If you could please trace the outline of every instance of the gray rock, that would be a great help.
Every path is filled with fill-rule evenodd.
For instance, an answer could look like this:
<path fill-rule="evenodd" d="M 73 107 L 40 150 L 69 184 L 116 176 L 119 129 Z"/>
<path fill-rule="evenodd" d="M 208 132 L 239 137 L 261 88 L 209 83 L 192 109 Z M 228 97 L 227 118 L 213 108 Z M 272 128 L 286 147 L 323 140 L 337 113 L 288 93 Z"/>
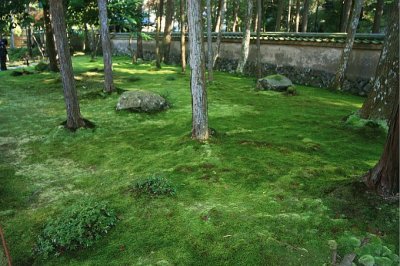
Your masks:
<path fill-rule="evenodd" d="M 288 87 L 293 86 L 293 84 L 291 80 L 284 76 L 279 74 L 275 74 L 277 75 L 271 75 L 258 80 L 257 83 L 257 89 L 260 90 L 267 90 L 282 91 L 286 91 Z"/>
<path fill-rule="evenodd" d="M 135 90 L 133 91 L 127 91 L 122 93 L 117 104 L 116 110 L 127 110 L 137 112 L 142 112 L 151 113 L 158 112 L 164 110 L 168 108 L 168 104 L 166 100 L 161 96 L 153 92 L 141 90 Z"/>

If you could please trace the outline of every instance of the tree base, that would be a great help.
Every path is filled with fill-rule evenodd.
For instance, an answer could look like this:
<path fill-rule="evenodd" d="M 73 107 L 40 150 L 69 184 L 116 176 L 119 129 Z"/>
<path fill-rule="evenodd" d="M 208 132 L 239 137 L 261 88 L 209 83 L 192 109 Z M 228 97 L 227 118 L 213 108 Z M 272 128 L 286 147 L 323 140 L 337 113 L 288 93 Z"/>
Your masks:
<path fill-rule="evenodd" d="M 81 118 L 79 122 L 79 126 L 75 127 L 72 127 L 68 126 L 67 120 L 61 123 L 60 125 L 64 126 L 64 128 L 72 132 L 76 132 L 76 130 L 80 128 L 93 129 L 97 126 L 92 122 L 84 118 Z"/>

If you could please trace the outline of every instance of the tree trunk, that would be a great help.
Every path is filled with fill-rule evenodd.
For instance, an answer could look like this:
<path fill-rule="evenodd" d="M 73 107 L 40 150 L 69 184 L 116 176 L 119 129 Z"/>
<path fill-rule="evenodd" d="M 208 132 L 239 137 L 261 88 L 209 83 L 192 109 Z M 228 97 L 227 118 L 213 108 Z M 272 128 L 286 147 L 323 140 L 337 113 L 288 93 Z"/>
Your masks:
<path fill-rule="evenodd" d="M 98 0 L 99 15 L 100 25 L 100 29 L 102 44 L 103 57 L 104 69 L 104 76 L 105 80 L 104 87 L 104 92 L 108 93 L 112 93 L 115 89 L 113 81 L 112 64 L 112 58 L 111 45 L 109 37 L 108 19 L 107 12 L 107 0 Z"/>
<path fill-rule="evenodd" d="M 166 5 L 166 15 L 164 32 L 163 45 L 163 61 L 168 64 L 170 63 L 169 59 L 171 40 L 172 39 L 171 35 L 173 28 L 174 5 L 174 0 L 167 0 Z"/>
<path fill-rule="evenodd" d="M 343 6 L 342 9 L 341 19 L 340 28 L 340 32 L 346 32 L 347 27 L 350 16 L 352 4 L 353 0 L 344 0 Z"/>
<path fill-rule="evenodd" d="M 27 37 L 27 47 L 29 59 L 33 57 L 32 44 L 32 34 L 31 23 L 29 22 L 26 29 Z M 29 13 L 29 2 L 26 6 L 26 12 Z M 37 47 L 41 50 L 42 47 Z"/>
<path fill-rule="evenodd" d="M 180 16 L 181 32 L 181 63 L 182 73 L 185 73 L 186 71 L 186 40 L 185 31 L 186 33 L 185 26 L 185 0 L 180 0 L 180 12 L 181 18 Z"/>
<path fill-rule="evenodd" d="M 260 36 L 261 28 L 262 20 L 261 22 L 262 14 L 262 9 L 261 0 L 257 0 L 257 11 L 258 15 L 257 28 L 257 44 L 256 42 L 257 48 L 257 77 L 258 79 L 262 77 L 261 64 L 261 60 L 260 41 Z"/>
<path fill-rule="evenodd" d="M 379 92 L 373 91 L 378 97 L 386 92 L 392 92 L 393 100 L 387 105 L 391 105 L 391 111 L 389 123 L 389 131 L 383 153 L 377 165 L 363 176 L 364 181 L 368 187 L 373 189 L 383 196 L 388 197 L 393 196 L 399 193 L 399 55 L 398 51 L 399 47 L 399 1 L 396 0 L 391 9 L 391 13 L 389 17 L 388 29 L 386 34 L 384 46 L 378 67 L 375 84 L 380 83 L 378 87 Z"/>
<path fill-rule="evenodd" d="M 212 37 L 212 32 L 211 13 L 211 0 L 208 0 L 206 1 L 207 5 L 207 61 L 208 77 L 208 81 L 213 81 L 213 61 L 214 55 L 213 57 Z"/>
<path fill-rule="evenodd" d="M 354 41 L 356 32 L 363 3 L 363 0 L 355 0 L 354 8 L 352 13 L 351 22 L 348 33 L 347 34 L 345 46 L 343 50 L 339 65 L 334 79 L 331 88 L 335 90 L 341 90 L 342 88 L 347 68 L 350 55 Z"/>
<path fill-rule="evenodd" d="M 86 23 L 84 23 L 84 51 L 86 53 L 90 52 L 90 46 L 89 35 L 88 28 Z"/>
<path fill-rule="evenodd" d="M 302 15 L 302 23 L 301 32 L 307 32 L 308 20 L 309 8 L 310 4 L 310 0 L 304 0 L 304 3 Z"/>
<path fill-rule="evenodd" d="M 288 5 L 288 9 L 287 24 L 287 32 L 290 32 L 292 17 L 291 11 L 292 5 L 292 0 L 289 0 Z"/>
<path fill-rule="evenodd" d="M 160 42 L 159 37 L 160 39 L 161 23 L 163 14 L 163 10 L 164 0 L 159 0 L 159 4 L 158 8 L 157 17 L 156 36 L 155 35 L 156 43 L 156 52 L 155 50 L 156 56 L 156 65 L 157 69 L 161 69 L 161 59 Z"/>
<path fill-rule="evenodd" d="M 44 21 L 46 46 L 46 50 L 49 61 L 49 67 L 50 71 L 57 72 L 59 72 L 58 64 L 57 59 L 57 54 L 54 41 L 54 37 L 49 11 L 49 6 L 47 5 L 43 5 L 43 13 Z"/>
<path fill-rule="evenodd" d="M 218 0 L 218 5 L 216 17 L 215 22 L 214 32 L 218 32 L 219 31 L 221 27 L 220 27 L 222 22 L 221 21 L 221 9 L 223 5 L 223 1 L 225 0 Z"/>
<path fill-rule="evenodd" d="M 234 2 L 235 6 L 233 12 L 233 19 L 232 32 L 236 32 L 237 31 L 237 27 L 239 18 L 238 15 L 239 15 L 240 3 L 237 1 Z"/>
<path fill-rule="evenodd" d="M 295 31 L 296 33 L 299 32 L 300 16 L 300 0 L 297 0 L 296 3 L 296 11 L 295 26 Z"/>
<path fill-rule="evenodd" d="M 242 39 L 241 56 L 237 67 L 236 72 L 242 74 L 244 73 L 244 68 L 247 62 L 248 57 L 250 48 L 251 27 L 253 12 L 253 0 L 247 0 L 247 7 L 246 22 L 245 31 L 244 35 Z"/>
<path fill-rule="evenodd" d="M 143 16 L 142 7 L 142 3 L 137 4 L 137 8 L 136 12 L 139 18 L 137 22 L 137 45 L 136 54 L 136 58 L 140 58 L 143 59 L 143 47 L 142 28 L 142 20 Z"/>
<path fill-rule="evenodd" d="M 10 39 L 10 48 L 13 49 L 15 48 L 15 42 L 14 27 L 14 17 L 15 16 L 11 15 L 11 24 Z"/>
<path fill-rule="evenodd" d="M 384 0 L 377 0 L 376 8 L 374 17 L 374 21 L 372 29 L 372 33 L 379 33 L 380 31 L 380 25 L 381 19 L 383 12 Z"/>
<path fill-rule="evenodd" d="M 222 0 L 222 3 L 220 11 L 220 19 L 221 21 L 219 25 L 217 38 L 216 43 L 216 52 L 215 52 L 212 64 L 213 68 L 220 54 L 221 43 L 222 37 L 222 27 L 224 22 L 226 9 L 226 0 Z"/>
<path fill-rule="evenodd" d="M 207 98 L 205 78 L 205 64 L 203 46 L 203 37 L 201 3 L 197 0 L 188 0 L 187 8 L 189 32 L 190 56 L 191 78 L 192 111 L 192 138 L 198 140 L 206 140 L 209 138 L 208 121 Z"/>
<path fill-rule="evenodd" d="M 254 27 L 254 32 L 257 32 L 258 24 L 259 16 L 259 12 L 257 11 L 258 12 L 254 12 L 254 17 L 253 21 Z"/>
<path fill-rule="evenodd" d="M 275 26 L 275 32 L 279 32 L 281 28 L 281 23 L 283 10 L 284 4 L 284 0 L 279 0 L 278 5 L 276 21 Z"/>
<path fill-rule="evenodd" d="M 392 108 L 398 101 L 398 97 L 395 97 L 399 87 L 399 55 L 398 51 L 399 47 L 399 30 L 398 26 L 399 20 L 399 10 L 394 7 L 388 17 L 388 27 L 386 31 L 385 40 L 377 68 L 372 90 L 371 91 L 359 112 L 361 117 L 365 119 L 383 119 L 389 121 L 391 116 Z"/>
<path fill-rule="evenodd" d="M 69 45 L 67 37 L 66 28 L 64 8 L 62 1 L 56 0 L 49 0 L 52 26 L 54 31 L 55 41 L 59 57 L 61 69 L 61 74 L 64 91 L 64 96 L 66 107 L 67 119 L 65 127 L 73 131 L 81 127 L 85 127 L 86 125 L 85 120 L 81 117 L 79 104 L 75 84 L 72 64 Z"/>
<path fill-rule="evenodd" d="M 314 27 L 314 32 L 318 32 L 318 21 L 319 5 L 319 0 L 316 0 L 316 10 L 315 14 Z"/>

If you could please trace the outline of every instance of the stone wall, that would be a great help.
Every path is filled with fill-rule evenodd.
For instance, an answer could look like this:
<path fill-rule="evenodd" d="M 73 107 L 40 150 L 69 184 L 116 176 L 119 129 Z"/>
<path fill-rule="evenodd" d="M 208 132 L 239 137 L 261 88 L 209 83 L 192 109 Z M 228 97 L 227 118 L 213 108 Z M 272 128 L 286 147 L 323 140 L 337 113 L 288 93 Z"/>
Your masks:
<path fill-rule="evenodd" d="M 279 73 L 289 77 L 295 84 L 308 85 L 316 87 L 327 87 L 334 76 L 342 51 L 343 43 L 327 43 L 307 42 L 263 41 L 261 47 L 261 59 L 263 71 L 263 75 Z M 343 89 L 354 94 L 362 95 L 366 95 L 371 88 L 371 80 L 374 76 L 377 64 L 379 59 L 381 46 L 380 44 L 355 44 L 349 61 L 349 65 L 345 82 Z M 220 58 L 216 61 L 216 69 L 221 71 L 234 72 L 236 68 L 240 54 L 241 44 L 239 40 L 224 40 L 221 46 Z M 245 68 L 245 74 L 251 76 L 255 76 L 256 50 L 255 42 L 251 44 L 248 63 Z M 130 41 L 122 38 L 114 38 L 112 41 L 115 54 L 130 54 L 128 47 Z M 170 62 L 180 64 L 180 42 L 177 40 L 173 40 L 171 46 Z M 144 41 L 143 44 L 145 60 L 154 60 L 155 41 Z M 133 49 L 136 49 L 136 42 L 131 43 Z"/>

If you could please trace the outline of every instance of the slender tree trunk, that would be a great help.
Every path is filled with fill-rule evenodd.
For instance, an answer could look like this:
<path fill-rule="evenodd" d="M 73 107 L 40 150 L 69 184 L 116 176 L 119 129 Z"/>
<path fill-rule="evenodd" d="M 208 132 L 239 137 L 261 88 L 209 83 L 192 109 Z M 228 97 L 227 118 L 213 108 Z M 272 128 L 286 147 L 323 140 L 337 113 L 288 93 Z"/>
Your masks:
<path fill-rule="evenodd" d="M 115 89 L 113 81 L 112 64 L 112 58 L 111 45 L 109 37 L 108 19 L 107 12 L 107 0 L 98 0 L 99 15 L 101 36 L 102 44 L 103 57 L 104 67 L 104 76 L 105 80 L 104 87 L 104 91 L 108 93 L 112 93 Z"/>
<path fill-rule="evenodd" d="M 84 52 L 86 53 L 90 52 L 90 48 L 89 33 L 88 28 L 86 23 L 85 22 L 83 26 L 84 28 Z"/>
<path fill-rule="evenodd" d="M 374 17 L 374 21 L 372 29 L 372 33 L 379 33 L 380 31 L 380 27 L 381 19 L 383 12 L 384 0 L 377 0 L 376 8 Z"/>
<path fill-rule="evenodd" d="M 239 18 L 238 14 L 239 16 L 240 3 L 237 1 L 234 2 L 235 6 L 233 12 L 233 19 L 232 32 L 236 32 L 237 30 L 238 22 Z"/>
<path fill-rule="evenodd" d="M 222 22 L 221 21 L 221 9 L 223 6 L 223 1 L 226 1 L 224 0 L 218 0 L 218 5 L 216 17 L 215 22 L 214 32 L 219 32 L 219 31 L 221 27 L 221 23 L 224 23 Z"/>
<path fill-rule="evenodd" d="M 49 11 L 49 6 L 47 5 L 43 5 L 43 9 L 44 25 L 45 30 L 46 50 L 49 61 L 49 67 L 50 71 L 57 72 L 59 72 L 58 64 L 57 59 L 57 54 L 54 41 L 54 37 Z"/>
<path fill-rule="evenodd" d="M 343 50 L 339 65 L 334 79 L 331 88 L 334 90 L 342 90 L 342 88 L 351 52 L 355 37 L 356 32 L 363 3 L 363 0 L 355 0 L 355 3 L 351 19 L 351 23 L 347 34 L 345 46 Z"/>
<path fill-rule="evenodd" d="M 387 105 L 385 109 L 391 109 L 389 123 L 389 131 L 383 153 L 379 161 L 374 168 L 364 175 L 363 179 L 367 186 L 373 189 L 383 196 L 388 197 L 393 196 L 399 193 L 399 52 L 399 12 L 400 6 L 398 0 L 396 0 L 390 8 L 391 12 L 389 16 L 388 27 L 385 38 L 384 47 L 382 51 L 374 85 L 374 89 L 364 105 L 361 112 L 372 99 L 382 102 L 384 99 L 388 99 Z M 381 104 L 373 108 L 384 108 L 381 102 Z M 388 97 L 384 94 L 391 94 L 391 97 Z"/>
<path fill-rule="evenodd" d="M 167 0 L 166 5 L 166 16 L 164 32 L 163 45 L 163 61 L 168 64 L 170 63 L 169 59 L 171 40 L 172 39 L 171 35 L 173 27 L 174 6 L 174 0 Z"/>
<path fill-rule="evenodd" d="M 213 61 L 214 55 L 213 57 L 212 37 L 212 32 L 211 13 L 211 0 L 208 0 L 206 1 L 207 5 L 207 61 L 208 77 L 208 81 L 211 82 L 213 81 Z"/>
<path fill-rule="evenodd" d="M 15 32 L 14 27 L 14 17 L 15 16 L 11 15 L 11 24 L 10 39 L 10 48 L 13 49 L 15 48 L 15 41 L 14 30 Z"/>
<path fill-rule="evenodd" d="M 353 0 L 344 0 L 343 6 L 342 9 L 341 19 L 340 28 L 340 32 L 346 32 L 347 27 L 350 16 L 352 4 Z"/>
<path fill-rule="evenodd" d="M 396 10 L 396 5 L 391 6 L 391 11 L 388 17 L 388 25 L 385 36 L 385 40 L 377 68 L 372 90 L 371 91 L 359 112 L 360 116 L 365 119 L 383 119 L 389 121 L 391 114 L 393 105 L 394 107 L 398 101 L 398 94 L 396 98 L 396 92 L 398 92 L 399 84 L 399 27 L 399 9 Z"/>
<path fill-rule="evenodd" d="M 155 50 L 156 56 L 156 67 L 159 69 L 161 69 L 161 57 L 160 44 L 160 40 L 161 22 L 162 21 L 164 0 L 159 0 L 159 3 L 157 15 L 157 20 L 156 37 L 156 52 Z"/>
<path fill-rule="evenodd" d="M 314 32 L 318 32 L 318 21 L 319 5 L 319 0 L 316 0 L 316 10 L 315 14 L 314 27 Z"/>
<path fill-rule="evenodd" d="M 300 0 L 297 0 L 296 3 L 296 11 L 295 26 L 295 31 L 296 33 L 299 32 L 300 16 Z"/>
<path fill-rule="evenodd" d="M 257 0 L 257 11 L 258 15 L 257 28 L 257 77 L 258 79 L 262 77 L 261 64 L 261 60 L 260 41 L 260 36 L 262 20 L 262 9 L 261 0 Z"/>
<path fill-rule="evenodd" d="M 301 31 L 303 32 L 307 32 L 308 20 L 309 8 L 310 4 L 310 0 L 304 0 L 304 3 L 302 15 L 302 24 Z"/>
<path fill-rule="evenodd" d="M 143 47 L 142 28 L 143 27 L 142 22 L 143 15 L 142 8 L 142 3 L 138 3 L 136 12 L 139 18 L 137 22 L 137 45 L 136 54 L 136 58 L 140 58 L 143 59 Z"/>
<path fill-rule="evenodd" d="M 27 47 L 29 58 L 31 58 L 33 57 L 32 44 L 32 34 L 31 23 L 28 23 L 26 30 L 27 34 Z M 26 6 L 26 12 L 29 13 L 29 2 Z M 43 47 L 37 47 L 40 49 Z"/>
<path fill-rule="evenodd" d="M 64 96 L 67 114 L 66 128 L 73 130 L 86 126 L 85 120 L 81 117 L 79 104 L 75 84 L 70 51 L 67 37 L 66 28 L 64 8 L 62 1 L 56 0 L 49 0 L 52 26 L 54 31 L 55 39 L 61 67 L 61 74 L 64 91 Z"/>
<path fill-rule="evenodd" d="M 259 12 L 257 11 L 258 12 L 253 12 L 255 13 L 254 16 L 253 22 L 254 26 L 254 32 L 257 32 L 258 24 L 259 16 Z"/>
<path fill-rule="evenodd" d="M 186 29 L 185 22 L 185 1 L 187 0 L 180 0 L 180 14 L 181 34 L 181 63 L 182 73 L 185 73 L 186 71 L 186 40 L 185 31 L 186 33 L 185 27 Z"/>
<path fill-rule="evenodd" d="M 247 6 L 246 23 L 244 35 L 242 39 L 241 54 L 238 65 L 236 71 L 238 73 L 243 74 L 244 72 L 244 68 L 247 62 L 248 57 L 250 48 L 251 27 L 253 12 L 253 0 L 247 0 Z"/>
<path fill-rule="evenodd" d="M 191 82 L 192 106 L 192 138 L 198 140 L 206 140 L 209 138 L 208 121 L 207 98 L 205 75 L 205 64 L 203 46 L 203 37 L 201 5 L 200 1 L 196 0 L 188 0 L 188 8 L 187 12 L 188 16 L 189 36 L 190 52 Z"/>
<path fill-rule="evenodd" d="M 279 0 L 278 5 L 277 15 L 276 19 L 275 28 L 275 32 L 279 32 L 281 28 L 281 23 L 283 10 L 284 4 L 284 0 Z"/>
<path fill-rule="evenodd" d="M 222 27 L 224 22 L 226 9 L 226 0 L 222 0 L 222 3 L 220 11 L 220 19 L 221 21 L 219 25 L 218 33 L 216 43 L 216 51 L 214 55 L 213 62 L 213 67 L 214 67 L 216 62 L 219 57 L 220 53 L 222 36 Z"/>
<path fill-rule="evenodd" d="M 290 32 L 291 26 L 292 16 L 291 12 L 292 4 L 292 0 L 289 0 L 288 5 L 288 9 L 287 24 L 287 32 Z"/>

